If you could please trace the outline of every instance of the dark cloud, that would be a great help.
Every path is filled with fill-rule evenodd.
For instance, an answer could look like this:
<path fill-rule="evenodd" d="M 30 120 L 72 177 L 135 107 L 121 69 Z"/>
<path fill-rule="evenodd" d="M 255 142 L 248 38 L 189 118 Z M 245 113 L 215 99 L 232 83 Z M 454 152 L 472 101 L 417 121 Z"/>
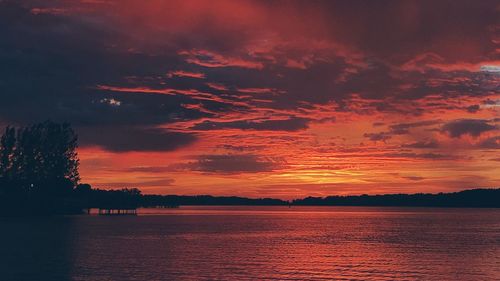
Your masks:
<path fill-rule="evenodd" d="M 247 173 L 268 172 L 282 168 L 284 164 L 282 160 L 271 159 L 251 154 L 230 154 L 226 155 L 203 155 L 198 157 L 197 161 L 191 163 L 187 165 L 187 169 L 209 173 L 226 173 L 230 174 L 235 173 Z"/>
<path fill-rule="evenodd" d="M 436 125 L 442 122 L 439 120 L 426 120 L 422 121 L 407 123 L 401 123 L 393 124 L 389 126 L 389 131 L 385 132 L 373 133 L 366 133 L 363 135 L 373 141 L 384 141 L 390 139 L 395 135 L 404 135 L 410 133 L 410 129 L 418 127 L 422 127 Z"/>
<path fill-rule="evenodd" d="M 499 101 L 495 100 L 492 100 L 488 98 L 489 99 L 487 99 L 482 102 L 484 105 L 491 106 L 498 105 L 498 104 L 500 101 L 499 99 Z"/>
<path fill-rule="evenodd" d="M 193 143 L 197 139 L 194 135 L 185 133 L 175 132 L 171 132 L 163 129 L 153 128 L 116 127 L 92 127 L 88 128 L 80 128 L 77 132 L 79 135 L 79 142 L 81 146 L 99 146 L 107 150 L 115 152 L 138 151 L 170 151 Z"/>
<path fill-rule="evenodd" d="M 481 148 L 490 149 L 500 149 L 500 136 L 496 136 L 494 137 L 488 138 L 480 142 L 478 146 Z"/>
<path fill-rule="evenodd" d="M 247 151 L 254 151 L 259 150 L 264 148 L 266 146 L 258 145 L 236 145 L 224 144 L 217 147 L 220 148 L 227 150 L 242 152 Z"/>
<path fill-rule="evenodd" d="M 329 14 L 337 37 L 347 40 L 360 47 L 365 51 L 378 56 L 397 60 L 419 52 L 423 49 L 432 51 L 444 56 L 448 60 L 460 60 L 464 57 L 478 57 L 495 51 L 495 43 L 491 41 L 491 34 L 484 26 L 494 26 L 498 24 L 497 3 L 493 0 L 484 1 L 400 1 L 396 3 L 392 1 L 358 1 L 354 2 L 334 1 L 327 1 L 329 8 L 323 7 L 325 13 Z M 470 41 L 464 42 L 463 38 L 470 38 Z"/>
<path fill-rule="evenodd" d="M 466 106 L 466 111 L 470 113 L 475 113 L 479 111 L 480 110 L 480 106 L 478 105 L 472 105 L 467 107 Z"/>
<path fill-rule="evenodd" d="M 105 189 L 108 188 L 116 189 L 129 188 L 134 188 L 165 186 L 172 186 L 175 181 L 174 179 L 168 178 L 153 178 L 147 177 L 145 178 L 137 178 L 142 181 L 137 183 L 133 184 L 129 182 L 122 182 L 104 183 L 100 183 L 98 182 L 94 184 L 94 186 Z"/>
<path fill-rule="evenodd" d="M 187 97 L 154 97 L 141 94 L 120 94 L 96 91 L 94 86 L 104 83 L 123 81 L 124 77 L 134 76 L 151 77 L 167 71 L 170 67 L 175 68 L 178 63 L 182 62 L 175 54 L 158 56 L 148 54 L 129 52 L 122 42 L 128 42 L 126 34 L 100 22 L 83 17 L 74 17 L 49 13 L 35 14 L 20 4 L 26 2 L 0 1 L 0 36 L 5 43 L 0 44 L 0 56 L 2 60 L 0 67 L 0 118 L 14 123 L 27 123 L 39 120 L 49 119 L 66 121 L 77 125 L 81 123 L 101 125 L 103 123 L 135 125 L 139 124 L 150 125 L 173 121 L 178 116 L 193 118 L 206 115 L 183 107 L 182 104 L 193 102 Z M 122 101 L 122 106 L 111 109 L 100 101 L 107 98 Z"/>
<path fill-rule="evenodd" d="M 365 133 L 363 136 L 370 139 L 372 141 L 385 141 L 393 137 L 389 134 L 385 132 L 381 132 L 379 133 Z"/>
<path fill-rule="evenodd" d="M 421 159 L 440 160 L 448 160 L 455 159 L 457 158 L 450 155 L 448 155 L 437 153 L 413 153 L 401 152 L 399 153 L 384 153 L 383 155 L 384 157 L 399 158 L 412 158 Z"/>
<path fill-rule="evenodd" d="M 420 148 L 424 149 L 431 148 L 437 148 L 439 147 L 439 143 L 435 140 L 422 140 L 424 141 L 419 141 L 402 145 L 402 147 L 409 148 Z"/>
<path fill-rule="evenodd" d="M 429 126 L 435 125 L 440 123 L 442 121 L 438 120 L 424 120 L 426 121 L 421 121 L 409 123 L 402 123 L 390 125 L 389 127 L 391 131 L 389 132 L 392 134 L 397 134 L 395 135 L 403 134 L 407 134 L 409 133 L 409 129 L 418 127 Z"/>
<path fill-rule="evenodd" d="M 450 137 L 454 138 L 458 138 L 464 135 L 469 135 L 475 137 L 477 137 L 483 133 L 497 129 L 497 127 L 488 123 L 488 120 L 478 119 L 459 119 L 447 123 L 443 125 L 441 130 L 446 133 L 450 135 Z"/>
<path fill-rule="evenodd" d="M 420 181 L 425 179 L 424 177 L 416 176 L 406 176 L 402 178 L 407 179 L 413 181 Z"/>
<path fill-rule="evenodd" d="M 273 120 L 253 121 L 247 120 L 226 122 L 222 122 L 204 121 L 193 126 L 191 129 L 198 130 L 212 130 L 231 129 L 254 130 L 286 131 L 295 131 L 302 130 L 308 128 L 309 119 L 292 117 L 293 118 L 278 120 Z"/>
<path fill-rule="evenodd" d="M 168 166 L 137 166 L 135 167 L 131 167 L 127 169 L 124 170 L 124 172 L 138 172 L 143 173 L 141 172 L 150 173 L 164 173 L 172 171 L 172 168 Z"/>
<path fill-rule="evenodd" d="M 166 83 L 174 88 L 208 91 L 205 82 L 226 84 L 230 89 L 243 88 L 277 89 L 286 94 L 273 97 L 268 107 L 295 107 L 302 102 L 323 103 L 330 101 L 345 102 L 351 93 L 359 93 L 362 97 L 381 99 L 392 96 L 414 99 L 438 92 L 472 92 L 476 95 L 485 91 L 480 87 L 486 79 L 482 76 L 466 85 L 443 84 L 438 87 L 424 87 L 414 81 L 423 75 L 415 76 L 394 74 L 395 68 L 376 56 L 387 58 L 385 52 L 392 53 L 391 57 L 410 59 L 420 55 L 422 41 L 430 41 L 424 46 L 442 46 L 433 51 L 446 62 L 447 55 L 460 53 L 453 41 L 463 38 L 465 33 L 485 44 L 483 49 L 470 47 L 463 50 L 483 51 L 483 58 L 493 49 L 489 30 L 483 27 L 494 23 L 494 2 L 487 1 L 474 5 L 459 0 L 451 9 L 445 5 L 424 3 L 374 4 L 364 1 L 347 4 L 335 1 L 320 2 L 304 6 L 300 1 L 290 3 L 283 10 L 283 17 L 276 18 L 276 9 L 283 9 L 256 1 L 241 4 L 249 13 L 237 18 L 229 17 L 228 9 L 239 6 L 231 3 L 217 4 L 201 1 L 192 6 L 180 2 L 162 3 L 158 2 L 137 4 L 132 1 L 120 1 L 120 5 L 97 5 L 59 1 L 7 1 L 2 15 L 4 28 L 0 32 L 7 44 L 2 52 L 7 58 L 4 72 L 12 76 L 6 86 L 19 97 L 25 94 L 13 108 L 21 108 L 44 117 L 60 110 L 53 105 L 65 106 L 75 102 L 88 111 L 92 111 L 90 101 L 85 98 L 91 87 L 97 84 L 125 83 L 125 76 L 139 78 L 138 86 L 160 86 Z M 269 40 L 270 49 L 265 52 L 252 51 L 252 43 L 262 35 L 259 28 L 264 26 L 290 40 Z M 318 16 L 292 27 L 286 17 L 292 15 L 302 17 L 303 8 Z M 204 108 L 224 112 L 231 109 L 231 105 L 204 100 Z M 179 105 L 194 103 L 185 97 L 170 100 L 167 105 L 177 112 L 185 109 Z M 373 107 L 382 112 L 400 110 L 385 101 L 373 102 Z M 194 53 L 198 60 L 211 62 L 210 67 L 194 63 L 186 59 L 185 52 Z M 457 16 L 444 19 L 435 15 L 436 8 Z M 401 94 L 401 85 L 413 85 L 407 94 Z M 132 26 L 128 21 L 129 17 L 143 19 Z M 13 119 L 22 118 L 9 111 L 5 116 Z M 31 8 L 42 8 L 46 13 L 33 13 Z M 363 36 L 352 36 L 350 29 L 358 30 Z M 67 116 L 61 113 L 61 118 L 78 120 L 78 116 Z M 146 117 L 137 119 L 147 124 L 153 123 Z M 444 73 L 424 73 L 431 78 Z M 35 107 L 45 100 L 45 110 Z M 302 66 L 290 68 L 290 60 Z M 204 77 L 206 79 L 177 79 L 187 77 Z M 205 19 L 184 21 L 184 17 Z M 227 24 L 236 20 L 243 22 L 232 24 L 228 29 Z M 448 43 L 453 47 L 453 52 L 447 52 Z M 246 68 L 250 65 L 258 65 L 260 69 Z M 141 43 L 144 36 L 148 36 L 147 44 Z M 388 24 L 388 18 L 400 24 Z M 384 37 L 371 40 L 373 34 Z M 213 67 L 214 61 L 224 67 Z M 359 15 L 366 24 L 360 25 Z M 257 18 L 248 16 L 260 12 Z"/>

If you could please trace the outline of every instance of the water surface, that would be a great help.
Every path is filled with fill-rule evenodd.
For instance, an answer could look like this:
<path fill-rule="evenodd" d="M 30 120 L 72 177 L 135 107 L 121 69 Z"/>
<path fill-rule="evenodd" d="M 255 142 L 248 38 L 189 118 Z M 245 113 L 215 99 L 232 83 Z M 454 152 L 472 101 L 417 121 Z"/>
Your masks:
<path fill-rule="evenodd" d="M 0 219 L 0 280 L 204 280 L 500 280 L 500 210 L 490 209 L 376 208 L 372 207 L 182 207 L 178 209 L 141 209 L 138 216 L 76 216 L 28 219 Z"/>

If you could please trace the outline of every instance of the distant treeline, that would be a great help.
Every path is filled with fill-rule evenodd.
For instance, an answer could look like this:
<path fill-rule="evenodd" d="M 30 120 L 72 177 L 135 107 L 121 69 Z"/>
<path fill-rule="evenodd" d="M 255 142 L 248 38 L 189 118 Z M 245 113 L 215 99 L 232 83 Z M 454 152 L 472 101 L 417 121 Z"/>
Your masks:
<path fill-rule="evenodd" d="M 316 197 L 309 197 L 302 199 L 293 200 L 292 205 L 336 206 L 411 206 L 434 207 L 484 207 L 500 208 L 500 188 L 498 189 L 474 189 L 451 193 L 426 194 L 422 193 L 416 194 L 399 194 L 377 195 L 343 196 L 330 196 L 322 198 Z"/>
<path fill-rule="evenodd" d="M 228 197 L 218 197 L 207 195 L 188 196 L 170 195 L 143 195 L 140 202 L 141 206 L 146 207 L 165 206 L 188 205 L 288 205 L 288 202 L 279 199 L 265 198 L 260 198 L 256 199 L 232 196 Z"/>
<path fill-rule="evenodd" d="M 297 199 L 290 202 L 278 199 L 266 198 L 255 199 L 240 197 L 221 197 L 206 195 L 191 196 L 169 195 L 142 195 L 138 189 L 105 190 L 93 189 L 88 185 L 79 185 L 76 190 L 78 197 L 84 201 L 87 207 L 97 208 L 102 207 L 163 207 L 189 205 L 287 205 L 303 206 L 305 205 L 312 206 L 410 206 L 433 207 L 479 207 L 484 208 L 489 207 L 496 208 L 500 208 L 500 189 L 474 189 L 451 193 L 425 194 L 401 194 L 346 196 L 310 197 L 302 199 Z"/>
<path fill-rule="evenodd" d="M 190 196 L 172 195 L 142 195 L 139 189 L 135 188 L 127 188 L 115 190 L 111 190 L 93 189 L 89 184 L 81 184 L 75 190 L 75 194 L 86 208 L 119 208 L 123 209 L 141 207 L 168 207 L 184 205 L 287 205 L 289 202 L 278 199 L 265 198 L 255 199 L 231 196 L 229 197 L 218 197 L 207 195 Z"/>

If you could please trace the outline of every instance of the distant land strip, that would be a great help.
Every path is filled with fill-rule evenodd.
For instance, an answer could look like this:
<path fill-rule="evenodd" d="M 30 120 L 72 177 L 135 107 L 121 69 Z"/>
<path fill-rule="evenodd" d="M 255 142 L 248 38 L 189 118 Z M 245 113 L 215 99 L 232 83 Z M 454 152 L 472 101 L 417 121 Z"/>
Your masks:
<path fill-rule="evenodd" d="M 309 197 L 287 201 L 279 199 L 267 198 L 260 198 L 256 199 L 232 196 L 228 197 L 219 197 L 207 195 L 191 196 L 169 195 L 139 195 L 139 206 L 144 207 L 171 206 L 194 205 L 270 205 L 319 206 L 398 206 L 433 207 L 467 207 L 496 208 L 500 208 L 500 188 L 494 188 L 490 189 L 473 189 L 450 193 L 442 193 L 432 194 L 428 193 L 406 194 L 369 195 L 345 196 Z"/>

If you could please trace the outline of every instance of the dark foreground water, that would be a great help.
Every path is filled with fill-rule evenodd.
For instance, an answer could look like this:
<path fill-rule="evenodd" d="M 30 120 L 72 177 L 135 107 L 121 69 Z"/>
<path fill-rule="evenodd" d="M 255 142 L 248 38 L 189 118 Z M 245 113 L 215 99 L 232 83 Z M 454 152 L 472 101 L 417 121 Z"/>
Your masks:
<path fill-rule="evenodd" d="M 500 280 L 500 210 L 484 209 L 371 208 L 357 207 L 214 207 L 183 207 L 179 209 L 158 210 L 144 209 L 139 216 L 116 217 L 94 216 L 82 216 L 27 219 L 0 219 L 0 280 L 244 280 Z"/>

